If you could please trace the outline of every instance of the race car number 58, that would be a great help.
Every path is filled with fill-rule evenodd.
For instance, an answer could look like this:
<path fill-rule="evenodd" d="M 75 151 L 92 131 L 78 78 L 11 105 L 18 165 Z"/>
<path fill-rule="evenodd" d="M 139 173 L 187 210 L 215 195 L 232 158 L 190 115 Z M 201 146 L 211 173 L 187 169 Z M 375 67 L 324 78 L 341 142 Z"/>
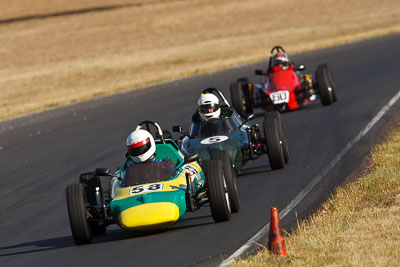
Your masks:
<path fill-rule="evenodd" d="M 143 193 L 151 191 L 158 191 L 163 189 L 163 184 L 159 183 L 160 184 L 156 184 L 144 185 L 130 188 L 130 190 L 129 194 L 131 195 L 140 194 L 138 193 Z"/>

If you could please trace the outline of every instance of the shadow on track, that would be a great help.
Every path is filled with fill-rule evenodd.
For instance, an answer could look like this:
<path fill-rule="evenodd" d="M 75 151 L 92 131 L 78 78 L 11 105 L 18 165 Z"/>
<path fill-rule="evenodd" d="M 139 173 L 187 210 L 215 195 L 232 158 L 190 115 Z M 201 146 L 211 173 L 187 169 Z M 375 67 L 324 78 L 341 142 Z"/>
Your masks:
<path fill-rule="evenodd" d="M 0 257 L 12 256 L 17 255 L 27 254 L 45 251 L 63 248 L 75 246 L 72 240 L 72 236 L 63 236 L 65 237 L 60 237 L 48 239 L 40 240 L 29 242 L 8 246 L 0 247 Z"/>
<path fill-rule="evenodd" d="M 242 169 L 237 173 L 236 172 L 236 176 L 242 176 L 252 174 L 263 172 L 269 172 L 273 170 L 268 166 L 261 166 L 259 167 L 254 167 Z"/>
<path fill-rule="evenodd" d="M 59 249 L 67 248 L 72 247 L 77 247 L 73 241 L 72 236 L 66 236 L 53 238 L 34 241 L 22 243 L 14 245 L 0 247 L 0 258 L 3 257 L 11 256 L 28 254 Z M 90 244 L 95 244 L 123 240 L 142 236 L 150 234 L 138 234 L 124 231 L 119 229 L 108 230 L 106 234 L 102 236 L 97 236 L 92 238 L 92 243 Z M 151 234 L 155 234 L 155 232 Z"/>
<path fill-rule="evenodd" d="M 117 229 L 107 230 L 105 235 L 92 237 L 92 245 L 111 242 L 154 235 L 171 232 L 188 228 L 198 227 L 210 224 L 214 224 L 211 215 L 204 215 L 206 216 L 193 217 L 184 219 L 177 224 L 165 230 L 154 231 L 145 233 L 136 233 L 125 231 L 121 229 Z M 21 255 L 66 248 L 73 247 L 77 247 L 73 241 L 72 236 L 62 236 L 64 237 L 59 237 L 34 241 L 28 242 L 7 246 L 0 247 L 0 258 L 3 257 Z"/>
<path fill-rule="evenodd" d="M 281 112 L 280 111 L 281 116 L 285 116 L 283 115 L 288 114 L 295 112 L 300 112 L 303 110 L 309 110 L 320 109 L 324 108 L 320 103 L 320 99 L 304 104 L 301 108 L 294 110 L 289 110 Z M 257 111 L 254 111 L 253 113 L 256 119 L 257 118 L 263 118 L 265 114 L 267 111 L 260 108 L 257 108 Z"/>
<path fill-rule="evenodd" d="M 179 230 L 188 228 L 192 228 L 206 225 L 215 223 L 212 218 L 211 213 L 210 215 L 198 216 L 200 217 L 183 218 L 180 222 L 173 226 L 168 229 L 168 231 Z M 206 205 L 202 207 L 206 207 L 209 205 Z"/>

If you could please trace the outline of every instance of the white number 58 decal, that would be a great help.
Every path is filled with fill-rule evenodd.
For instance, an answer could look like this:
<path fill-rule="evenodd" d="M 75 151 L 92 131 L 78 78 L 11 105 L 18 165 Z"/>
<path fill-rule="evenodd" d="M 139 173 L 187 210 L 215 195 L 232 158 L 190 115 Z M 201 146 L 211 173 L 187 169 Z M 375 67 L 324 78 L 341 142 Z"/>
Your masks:
<path fill-rule="evenodd" d="M 156 184 L 144 185 L 130 188 L 130 190 L 129 194 L 131 195 L 140 194 L 138 193 L 143 193 L 151 191 L 158 191 L 163 189 L 163 184 L 159 183 L 160 184 Z"/>

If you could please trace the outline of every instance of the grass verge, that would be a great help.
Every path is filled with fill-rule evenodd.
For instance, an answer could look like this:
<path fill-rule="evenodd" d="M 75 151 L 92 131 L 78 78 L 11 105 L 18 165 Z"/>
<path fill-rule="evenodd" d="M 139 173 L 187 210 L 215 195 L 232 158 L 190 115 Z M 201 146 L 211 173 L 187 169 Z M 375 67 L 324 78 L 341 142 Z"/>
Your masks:
<path fill-rule="evenodd" d="M 326 201 L 318 212 L 306 220 L 299 223 L 297 229 L 284 239 L 289 257 L 285 258 L 272 255 L 267 251 L 260 252 L 256 255 L 236 262 L 231 266 L 398 266 L 400 259 L 400 128 L 391 131 L 388 141 L 375 147 L 371 153 L 368 174 L 354 182 L 338 188 L 332 196 Z"/>

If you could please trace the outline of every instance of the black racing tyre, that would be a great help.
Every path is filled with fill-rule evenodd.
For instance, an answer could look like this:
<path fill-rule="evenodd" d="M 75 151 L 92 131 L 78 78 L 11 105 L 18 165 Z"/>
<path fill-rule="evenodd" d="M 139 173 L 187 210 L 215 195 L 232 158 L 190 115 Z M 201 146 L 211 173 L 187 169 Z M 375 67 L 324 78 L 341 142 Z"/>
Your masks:
<path fill-rule="evenodd" d="M 285 164 L 285 160 L 282 145 L 279 136 L 279 130 L 278 124 L 276 119 L 272 118 L 265 118 L 263 124 L 264 131 L 265 141 L 267 147 L 270 165 L 273 170 L 278 169 L 284 168 Z"/>
<path fill-rule="evenodd" d="M 280 113 L 276 111 L 271 111 L 273 112 L 266 112 L 265 117 L 266 118 L 272 118 L 276 119 L 278 126 L 279 136 L 282 143 L 282 147 L 285 161 L 285 163 L 288 163 L 289 159 L 289 154 L 286 136 L 285 136 L 282 122 Z"/>
<path fill-rule="evenodd" d="M 322 64 L 317 67 L 315 74 L 317 82 L 319 95 L 320 95 L 321 103 L 323 105 L 331 105 L 333 101 L 332 87 L 331 86 L 329 82 L 329 80 L 327 72 L 327 64 Z"/>
<path fill-rule="evenodd" d="M 239 82 L 235 82 L 230 84 L 230 92 L 232 105 L 238 114 L 244 118 L 245 118 L 246 114 L 246 104 L 245 99 L 242 88 L 241 84 L 243 83 Z"/>
<path fill-rule="evenodd" d="M 204 168 L 207 184 L 207 195 L 209 199 L 212 216 L 215 222 L 221 222 L 230 220 L 231 213 L 227 188 L 225 181 L 222 164 L 220 160 L 211 160 L 206 162 Z"/>
<path fill-rule="evenodd" d="M 213 160 L 217 160 L 221 161 L 226 183 L 228 190 L 229 200 L 232 214 L 233 213 L 237 213 L 240 209 L 240 204 L 237 191 L 236 178 L 236 177 L 231 158 L 228 152 L 224 150 L 219 150 L 221 151 L 214 151 L 211 156 L 212 161 Z"/>
<path fill-rule="evenodd" d="M 247 77 L 241 77 L 237 79 L 237 82 L 248 83 L 250 82 L 249 78 Z"/>
<path fill-rule="evenodd" d="M 92 234 L 90 228 L 89 223 L 87 219 L 87 212 L 88 214 L 86 195 L 83 185 L 79 183 L 80 184 L 74 184 L 68 185 L 66 189 L 67 205 L 70 224 L 73 239 L 76 245 L 89 244 L 91 243 Z"/>
<path fill-rule="evenodd" d="M 337 101 L 336 86 L 333 76 L 333 75 L 327 63 L 322 64 L 320 66 L 324 69 L 328 79 L 328 81 L 330 85 L 332 94 L 332 98 L 333 102 L 335 102 Z"/>
<path fill-rule="evenodd" d="M 254 95 L 253 90 L 250 90 L 249 83 L 250 85 L 250 81 L 248 77 L 241 77 L 237 79 L 237 82 L 240 83 L 245 101 L 245 106 L 246 114 L 250 114 L 253 113 L 254 109 Z"/>

